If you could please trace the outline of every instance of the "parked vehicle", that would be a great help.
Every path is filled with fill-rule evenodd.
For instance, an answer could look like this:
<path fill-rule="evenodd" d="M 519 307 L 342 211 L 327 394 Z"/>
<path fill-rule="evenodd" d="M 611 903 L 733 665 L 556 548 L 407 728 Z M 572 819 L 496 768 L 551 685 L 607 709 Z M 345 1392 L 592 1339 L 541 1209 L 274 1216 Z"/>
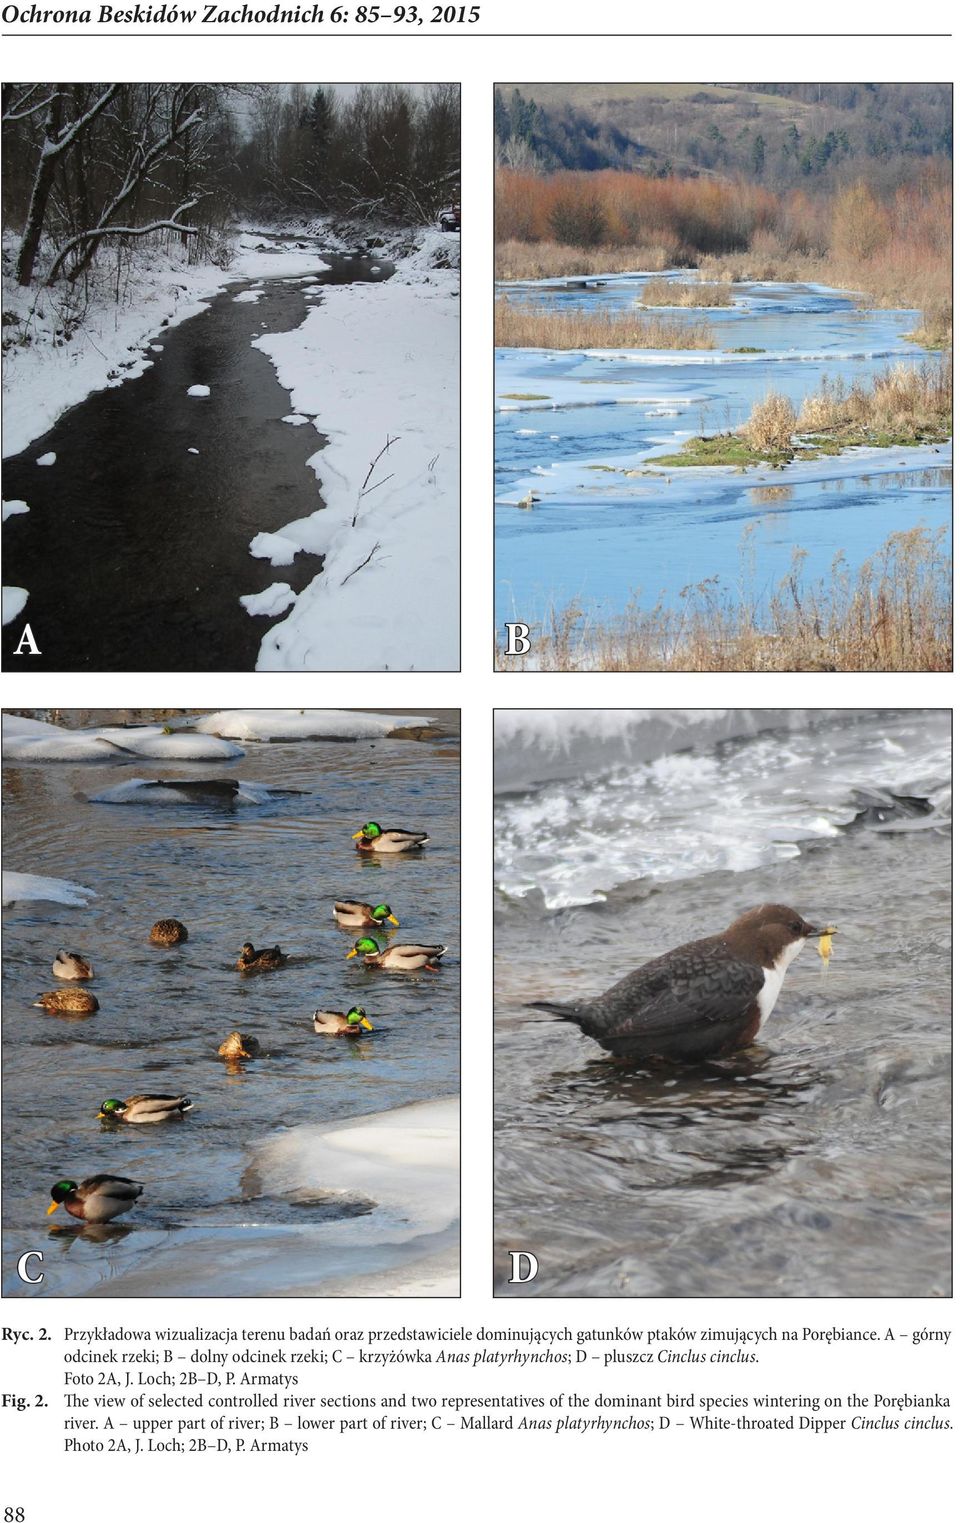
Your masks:
<path fill-rule="evenodd" d="M 459 233 L 461 228 L 461 212 L 460 203 L 454 203 L 442 209 L 439 214 L 439 225 L 442 231 Z"/>

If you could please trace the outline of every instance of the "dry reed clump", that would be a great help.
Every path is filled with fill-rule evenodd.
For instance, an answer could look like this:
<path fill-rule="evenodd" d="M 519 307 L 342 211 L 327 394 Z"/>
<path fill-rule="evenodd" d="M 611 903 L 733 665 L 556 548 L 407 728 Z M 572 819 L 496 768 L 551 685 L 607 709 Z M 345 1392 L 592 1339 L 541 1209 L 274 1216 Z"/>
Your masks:
<path fill-rule="evenodd" d="M 808 433 L 841 433 L 861 430 L 907 436 L 949 428 L 952 405 L 952 372 L 948 357 L 943 354 L 938 361 L 912 366 L 901 361 L 878 374 L 870 387 L 856 383 L 847 390 L 839 380 L 832 383 L 824 379 L 820 391 L 803 401 L 797 420 L 797 431 Z"/>
<path fill-rule="evenodd" d="M 905 335 L 906 338 L 928 349 L 947 350 L 952 348 L 952 312 L 949 305 L 940 304 L 931 306 L 923 310 L 920 325 L 913 331 Z"/>
<path fill-rule="evenodd" d="M 713 307 L 730 307 L 733 303 L 732 287 L 726 283 L 689 282 L 655 279 L 646 282 L 638 302 L 639 306 L 650 307 L 658 306 L 694 308 Z"/>
<path fill-rule="evenodd" d="M 495 343 L 497 347 L 528 347 L 561 350 L 610 348 L 625 349 L 711 349 L 716 347 L 714 336 L 707 323 L 701 320 L 688 322 L 678 318 L 642 317 L 623 311 L 582 311 L 519 303 L 500 297 L 495 304 Z"/>
<path fill-rule="evenodd" d="M 838 552 L 828 577 L 808 587 L 803 580 L 804 551 L 796 550 L 790 571 L 771 595 L 754 595 L 746 583 L 726 596 L 712 577 L 683 591 L 679 608 L 667 610 L 661 602 L 647 612 L 632 604 L 620 618 L 606 623 L 592 622 L 572 603 L 534 630 L 531 662 L 541 671 L 948 671 L 952 669 L 952 623 L 950 562 L 945 550 L 946 530 L 934 533 L 922 526 L 892 535 L 854 577 Z M 506 671 L 525 665 L 498 652 L 497 665 Z"/>
<path fill-rule="evenodd" d="M 513 239 L 498 244 L 495 253 L 495 278 L 499 281 L 513 281 L 595 276 L 628 271 L 659 271 L 675 265 L 674 252 L 662 246 L 604 245 L 594 249 L 586 249 L 550 242 L 526 243 Z"/>
<path fill-rule="evenodd" d="M 761 453 L 766 452 L 781 453 L 790 449 L 797 426 L 797 415 L 791 402 L 783 395 L 770 390 L 762 400 L 756 403 L 749 418 L 739 431 L 751 448 Z"/>

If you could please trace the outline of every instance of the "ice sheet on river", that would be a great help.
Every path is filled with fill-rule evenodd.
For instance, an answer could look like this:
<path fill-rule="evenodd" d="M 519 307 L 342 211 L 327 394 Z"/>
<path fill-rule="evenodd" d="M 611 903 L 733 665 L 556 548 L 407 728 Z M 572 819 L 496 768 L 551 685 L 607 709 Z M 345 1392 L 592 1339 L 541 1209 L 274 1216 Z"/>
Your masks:
<path fill-rule="evenodd" d="M 247 1200 L 247 1224 L 241 1228 L 183 1229 L 173 1234 L 142 1231 L 137 1234 L 138 1257 L 127 1269 L 116 1265 L 87 1289 L 92 1296 L 181 1295 L 456 1296 L 459 1288 L 459 1101 L 444 1097 L 324 1126 L 299 1126 L 254 1144 L 241 1184 Z M 281 1197 L 294 1200 L 303 1214 L 303 1226 L 279 1228 L 258 1221 L 258 1200 Z M 336 1197 L 370 1206 L 366 1214 L 310 1223 L 311 1202 L 322 1207 Z"/>
<path fill-rule="evenodd" d="M 205 734 L 232 737 L 246 741 L 353 740 L 383 737 L 393 731 L 428 724 L 429 719 L 407 715 L 390 717 L 350 710 L 320 709 L 251 709 L 220 711 L 207 715 L 197 722 L 196 730 Z"/>
<path fill-rule="evenodd" d="M 750 597 L 763 607 L 802 549 L 804 587 L 832 577 L 840 551 L 848 568 L 858 569 L 893 533 L 921 529 L 932 537 L 950 524 L 951 445 L 852 449 L 834 457 L 795 461 L 785 467 L 670 467 L 659 464 L 692 437 L 736 429 L 770 390 L 784 394 L 795 408 L 824 385 L 868 384 L 888 366 L 937 363 L 905 336 L 918 322 L 914 312 L 856 309 L 848 294 L 815 286 L 757 285 L 738 287 L 738 306 L 709 312 L 718 347 L 712 351 L 499 349 L 496 360 L 496 447 L 497 623 L 518 617 L 536 626 L 570 603 L 581 608 L 584 624 L 614 620 L 629 606 L 674 608 L 704 580 L 722 597 Z M 601 313 L 633 308 L 645 276 L 576 285 L 504 288 L 509 298 Z"/>
<path fill-rule="evenodd" d="M 332 1125 L 300 1126 L 267 1139 L 254 1149 L 248 1181 L 256 1190 L 275 1195 L 322 1198 L 332 1195 L 369 1202 L 387 1218 L 392 1230 L 403 1229 L 410 1233 L 436 1232 L 453 1224 L 459 1212 L 459 1100 L 453 1098 L 413 1103 L 389 1111 L 363 1116 Z"/>
<path fill-rule="evenodd" d="M 888 834 L 949 830 L 951 804 L 949 711 L 942 710 L 892 711 L 879 717 L 870 710 L 532 711 L 499 711 L 496 726 L 496 879 L 503 893 L 518 899 L 538 890 L 547 909 L 602 901 L 620 885 L 667 882 L 715 873 L 747 873 L 797 858 L 810 842 L 824 847 L 852 829 L 871 828 Z"/>
<path fill-rule="evenodd" d="M 112 726 L 76 730 L 16 715 L 4 714 L 2 728 L 4 758 L 8 762 L 12 760 L 77 762 L 132 757 L 187 761 L 205 761 L 233 759 L 244 755 L 243 748 L 217 736 L 180 731 L 169 733 L 160 725 L 131 728 Z"/>
<path fill-rule="evenodd" d="M 86 907 L 90 899 L 97 898 L 95 891 L 69 880 L 5 870 L 2 874 L 2 901 L 4 906 L 20 902 L 52 902 L 74 907 Z"/>
<path fill-rule="evenodd" d="M 227 778 L 193 779 L 188 778 L 158 779 L 131 778 L 122 783 L 90 796 L 90 802 L 117 805 L 133 804 L 155 806 L 198 805 L 207 806 L 261 805 L 277 795 L 299 790 L 280 789 L 267 785 Z"/>

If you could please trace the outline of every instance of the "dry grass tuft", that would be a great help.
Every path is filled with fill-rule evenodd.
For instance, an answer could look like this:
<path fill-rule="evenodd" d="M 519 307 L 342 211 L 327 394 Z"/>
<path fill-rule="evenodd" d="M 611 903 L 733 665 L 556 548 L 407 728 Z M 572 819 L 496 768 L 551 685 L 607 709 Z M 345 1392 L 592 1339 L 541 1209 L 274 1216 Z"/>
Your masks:
<path fill-rule="evenodd" d="M 495 254 L 495 278 L 499 281 L 514 281 L 601 275 L 625 271 L 660 271 L 673 265 L 672 252 L 663 246 L 603 245 L 594 249 L 586 249 L 545 241 L 531 244 L 513 239 L 497 244 Z"/>
<path fill-rule="evenodd" d="M 749 418 L 739 431 L 752 449 L 761 452 L 783 452 L 789 450 L 797 427 L 797 415 L 791 402 L 784 395 L 771 391 L 761 400 L 756 403 Z"/>
<path fill-rule="evenodd" d="M 914 366 L 900 362 L 880 373 L 869 388 L 856 383 L 848 389 L 839 381 L 831 383 L 824 379 L 820 391 L 802 403 L 796 426 L 800 432 L 849 434 L 858 431 L 880 432 L 906 438 L 949 428 L 952 405 L 952 373 L 948 356 L 941 355 L 939 360 Z"/>
<path fill-rule="evenodd" d="M 745 582 L 734 594 L 724 594 L 713 577 L 683 591 L 679 608 L 667 609 L 661 603 L 648 612 L 633 604 L 620 618 L 604 624 L 592 623 L 574 603 L 532 629 L 533 649 L 527 661 L 507 658 L 498 650 L 497 666 L 512 671 L 528 665 L 542 671 L 950 671 L 952 667 L 951 578 L 945 531 L 933 533 L 922 526 L 890 536 L 854 577 L 838 552 L 829 577 L 807 587 L 803 581 L 804 552 L 796 549 L 792 566 L 773 594 L 763 600 L 750 594 Z M 749 533 L 745 538 L 749 570 Z"/>
<path fill-rule="evenodd" d="M 561 350 L 614 349 L 712 349 L 716 347 L 714 335 L 705 321 L 686 322 L 680 319 L 655 316 L 639 317 L 629 312 L 588 312 L 512 302 L 501 296 L 495 305 L 495 343 L 497 347 L 529 347 Z"/>
<path fill-rule="evenodd" d="M 733 306 L 733 292 L 730 284 L 700 282 L 672 281 L 656 279 L 646 282 L 637 304 L 646 307 L 683 307 L 687 308 L 728 307 Z"/>
<path fill-rule="evenodd" d="M 949 306 L 942 304 L 923 310 L 920 327 L 904 336 L 927 349 L 940 350 L 948 350 L 952 348 L 952 312 Z"/>

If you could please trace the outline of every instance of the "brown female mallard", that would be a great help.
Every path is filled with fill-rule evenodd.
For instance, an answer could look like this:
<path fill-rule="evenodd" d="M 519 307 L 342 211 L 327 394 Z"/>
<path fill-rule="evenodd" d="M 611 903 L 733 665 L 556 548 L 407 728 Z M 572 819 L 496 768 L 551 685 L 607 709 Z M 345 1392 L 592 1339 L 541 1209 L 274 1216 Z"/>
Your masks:
<path fill-rule="evenodd" d="M 166 946 L 175 945 L 188 939 L 187 929 L 179 920 L 172 918 L 166 918 L 158 921 L 154 924 L 150 932 L 149 939 L 154 944 Z"/>
<path fill-rule="evenodd" d="M 253 1058 L 259 1055 L 260 1049 L 259 1043 L 256 1038 L 242 1033 L 238 1030 L 234 1030 L 224 1041 L 218 1049 L 218 1056 L 229 1059 L 246 1058 Z"/>
<path fill-rule="evenodd" d="M 271 969 L 281 966 L 287 959 L 278 946 L 256 950 L 251 942 L 245 942 L 242 947 L 239 959 L 236 966 L 239 970 L 244 971 Z"/>
<path fill-rule="evenodd" d="M 362 937 L 356 941 L 351 951 L 346 954 L 348 959 L 358 955 L 362 956 L 365 964 L 393 971 L 413 972 L 424 968 L 433 971 L 439 971 L 435 965 L 448 949 L 442 945 L 394 945 L 381 950 L 377 941 L 370 937 Z"/>
<path fill-rule="evenodd" d="M 85 981 L 94 978 L 94 970 L 92 964 L 86 959 L 76 952 L 69 952 L 60 948 L 52 965 L 52 971 L 55 977 L 65 980 Z"/>
<path fill-rule="evenodd" d="M 70 1215 L 85 1222 L 105 1223 L 129 1210 L 143 1192 L 144 1185 L 125 1177 L 99 1173 L 78 1184 L 69 1179 L 61 1180 L 51 1190 L 52 1204 L 46 1212 L 50 1216 L 61 1203 Z"/>
<path fill-rule="evenodd" d="M 78 1014 L 94 1014 L 99 1008 L 98 1000 L 88 991 L 81 988 L 64 988 L 40 994 L 34 1002 L 34 1006 L 55 1013 Z"/>

